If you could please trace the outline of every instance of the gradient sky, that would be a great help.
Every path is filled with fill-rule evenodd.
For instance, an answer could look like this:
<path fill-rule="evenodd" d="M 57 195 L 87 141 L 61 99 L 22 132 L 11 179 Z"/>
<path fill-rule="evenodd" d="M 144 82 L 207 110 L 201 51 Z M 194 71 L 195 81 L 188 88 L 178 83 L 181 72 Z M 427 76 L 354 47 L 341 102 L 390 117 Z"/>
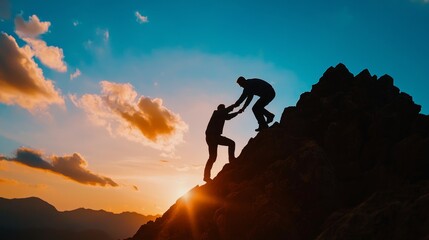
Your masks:
<path fill-rule="evenodd" d="M 284 107 L 296 104 L 300 94 L 311 89 L 328 67 L 344 63 L 354 75 L 366 68 L 379 77 L 387 73 L 394 78 L 395 85 L 412 96 L 416 103 L 422 105 L 422 113 L 429 113 L 429 100 L 427 96 L 429 69 L 429 0 L 297 1 L 246 1 L 242 0 L 214 1 L 140 1 L 134 0 L 112 1 L 90 1 L 86 0 L 62 1 L 46 0 L 34 2 L 22 0 L 0 0 L 0 196 L 9 198 L 37 196 L 51 203 L 61 211 L 80 207 L 109 210 L 114 212 L 133 211 L 145 214 L 163 213 L 185 192 L 196 185 L 202 184 L 203 168 L 208 156 L 204 132 L 212 111 L 221 103 L 233 104 L 243 90 L 234 82 L 238 76 L 263 78 L 274 86 L 277 96 L 268 108 L 277 114 L 275 120 L 279 120 Z M 226 123 L 224 134 L 236 141 L 238 154 L 251 137 L 255 136 L 256 121 L 249 107 L 244 113 Z M 216 175 L 227 161 L 226 147 L 221 147 L 212 174 Z"/>

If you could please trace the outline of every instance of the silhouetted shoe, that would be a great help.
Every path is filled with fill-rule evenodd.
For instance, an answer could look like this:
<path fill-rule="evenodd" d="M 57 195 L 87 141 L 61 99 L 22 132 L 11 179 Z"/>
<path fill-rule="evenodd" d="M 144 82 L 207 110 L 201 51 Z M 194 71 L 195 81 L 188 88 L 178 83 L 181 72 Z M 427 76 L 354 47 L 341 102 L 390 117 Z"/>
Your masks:
<path fill-rule="evenodd" d="M 208 183 L 212 181 L 213 180 L 209 177 L 204 177 L 204 179 L 203 180 Z"/>
<path fill-rule="evenodd" d="M 258 128 L 254 130 L 258 132 L 264 129 L 267 129 L 269 127 L 267 126 L 261 126 Z"/>
<path fill-rule="evenodd" d="M 268 124 L 266 123 L 264 124 L 259 124 L 259 128 L 258 128 L 254 130 L 258 132 L 264 129 L 268 128 Z"/>
<path fill-rule="evenodd" d="M 272 122 L 275 116 L 275 115 L 271 113 L 271 115 L 267 116 L 267 124 Z"/>

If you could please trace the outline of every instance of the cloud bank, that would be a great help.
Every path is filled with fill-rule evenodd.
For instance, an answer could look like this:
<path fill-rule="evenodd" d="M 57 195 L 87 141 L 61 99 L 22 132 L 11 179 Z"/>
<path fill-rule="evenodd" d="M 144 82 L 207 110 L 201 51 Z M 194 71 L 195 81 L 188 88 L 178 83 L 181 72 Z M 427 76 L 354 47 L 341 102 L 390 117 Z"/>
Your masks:
<path fill-rule="evenodd" d="M 7 34 L 2 32 L 0 35 L 0 90 L 0 102 L 6 104 L 11 105 L 15 104 L 27 110 L 32 111 L 39 109 L 45 109 L 50 104 L 64 105 L 64 101 L 59 90 L 55 89 L 53 82 L 44 78 L 42 70 L 38 66 L 33 59 L 33 52 L 28 46 L 21 48 L 18 46 L 15 39 Z"/>
<path fill-rule="evenodd" d="M 130 140 L 138 142 L 164 151 L 171 152 L 177 144 L 183 142 L 183 136 L 188 128 L 187 124 L 182 120 L 180 116 L 163 106 L 163 99 L 141 96 L 137 98 L 138 95 L 131 84 L 127 83 L 123 84 L 103 81 L 100 84 L 102 89 L 101 95 L 91 94 L 86 94 L 79 98 L 73 94 L 70 97 L 73 103 L 78 107 L 83 108 L 92 121 L 98 125 L 106 127 L 111 134 L 123 136 Z"/>
<path fill-rule="evenodd" d="M 111 186 L 116 187 L 119 185 L 111 179 L 91 172 L 87 168 L 87 163 L 81 155 L 77 153 L 71 155 L 59 156 L 50 156 L 44 159 L 42 153 L 34 149 L 21 147 L 16 152 L 16 156 L 12 158 L 7 158 L 3 156 L 0 156 L 0 160 L 11 161 L 15 162 L 34 168 L 44 170 L 67 177 L 68 178 L 79 183 L 88 185 Z"/>

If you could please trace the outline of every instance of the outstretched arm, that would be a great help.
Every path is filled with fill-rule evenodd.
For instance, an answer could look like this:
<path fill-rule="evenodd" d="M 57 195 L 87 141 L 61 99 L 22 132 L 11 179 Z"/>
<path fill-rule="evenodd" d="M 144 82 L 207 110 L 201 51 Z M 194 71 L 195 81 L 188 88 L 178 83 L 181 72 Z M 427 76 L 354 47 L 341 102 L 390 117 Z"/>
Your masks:
<path fill-rule="evenodd" d="M 231 105 L 226 108 L 225 109 L 226 112 L 228 113 L 232 111 L 235 107 L 235 104 L 233 104 Z"/>
<path fill-rule="evenodd" d="M 243 89 L 243 91 L 241 95 L 237 101 L 236 100 L 235 104 L 233 104 L 234 107 L 238 107 L 246 98 L 247 96 L 248 98 L 248 95 L 245 89 Z"/>
<path fill-rule="evenodd" d="M 237 112 L 228 114 L 226 117 L 226 120 L 229 120 L 237 116 L 240 112 L 238 110 Z"/>
<path fill-rule="evenodd" d="M 253 95 L 249 95 L 246 100 L 243 106 L 240 111 L 240 112 L 244 112 L 244 111 L 248 105 L 249 105 L 253 98 Z"/>

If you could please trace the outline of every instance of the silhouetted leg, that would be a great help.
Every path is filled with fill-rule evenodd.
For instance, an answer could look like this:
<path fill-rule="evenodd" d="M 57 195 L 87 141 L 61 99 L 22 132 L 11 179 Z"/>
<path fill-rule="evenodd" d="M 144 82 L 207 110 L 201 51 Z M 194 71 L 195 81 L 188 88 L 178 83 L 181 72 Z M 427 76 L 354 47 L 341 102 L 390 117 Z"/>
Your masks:
<path fill-rule="evenodd" d="M 218 143 L 219 145 L 228 146 L 228 150 L 229 162 L 233 162 L 235 159 L 235 142 L 227 137 L 221 136 L 220 135 Z"/>
<path fill-rule="evenodd" d="M 258 99 L 252 108 L 252 110 L 259 125 L 259 127 L 257 130 L 257 131 L 268 127 L 268 125 L 264 117 L 264 113 L 265 111 L 264 106 L 265 108 L 266 104 L 263 98 L 259 98 L 261 99 Z"/>
<path fill-rule="evenodd" d="M 206 182 L 211 180 L 211 170 L 213 165 L 216 160 L 217 156 L 217 150 L 218 146 L 216 137 L 206 136 L 206 141 L 208 145 L 209 154 L 209 158 L 206 164 L 204 171 L 204 181 L 206 181 Z"/>
<path fill-rule="evenodd" d="M 267 119 L 267 123 L 269 123 L 273 121 L 275 115 L 264 108 L 273 100 L 275 96 L 275 92 L 274 92 L 269 95 L 263 97 L 261 101 L 263 101 L 263 106 L 264 104 L 263 110 L 263 114 Z"/>
<path fill-rule="evenodd" d="M 264 108 L 263 110 L 263 114 L 266 118 L 266 122 L 267 124 L 272 122 L 274 119 L 275 115 Z"/>
<path fill-rule="evenodd" d="M 268 123 L 272 122 L 274 118 L 275 115 L 264 108 L 273 100 L 275 96 L 275 92 L 272 93 L 272 94 L 265 96 L 259 98 L 252 108 L 259 125 L 259 127 L 256 131 L 266 128 L 268 128 Z M 265 119 L 266 116 L 266 121 Z"/>

